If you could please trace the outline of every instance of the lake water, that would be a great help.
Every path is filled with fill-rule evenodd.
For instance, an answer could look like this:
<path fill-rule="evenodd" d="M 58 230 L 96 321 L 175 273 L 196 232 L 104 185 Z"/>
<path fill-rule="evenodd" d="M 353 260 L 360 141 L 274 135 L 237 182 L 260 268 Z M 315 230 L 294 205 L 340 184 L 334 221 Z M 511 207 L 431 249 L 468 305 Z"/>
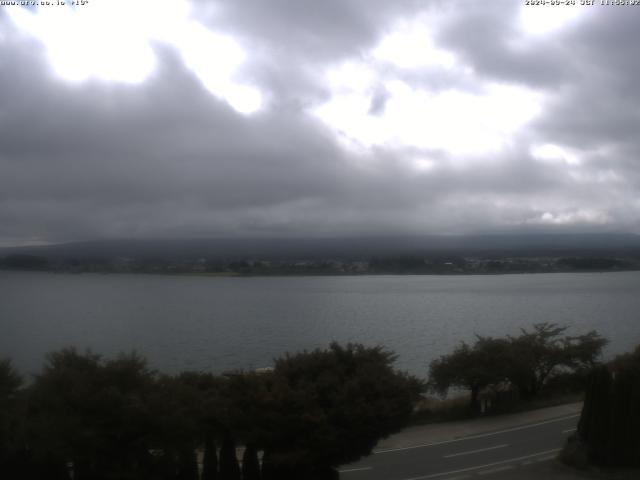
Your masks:
<path fill-rule="evenodd" d="M 473 340 L 474 334 L 499 336 L 514 333 L 537 322 L 550 321 L 571 326 L 568 333 L 577 334 L 595 329 L 611 340 L 606 352 L 607 356 L 629 350 L 640 342 L 640 272 L 569 274 L 533 274 L 494 276 L 393 276 L 229 278 L 178 276 L 71 274 L 0 272 L 0 356 L 10 356 L 22 372 L 38 372 L 46 352 L 70 345 L 108 355 L 135 349 L 147 357 L 153 367 L 173 373 L 182 369 L 222 371 L 230 369 L 271 366 L 273 358 L 285 353 L 326 346 L 333 341 L 384 345 L 398 353 L 397 367 L 426 377 L 429 361 L 448 352 L 459 340 Z"/>

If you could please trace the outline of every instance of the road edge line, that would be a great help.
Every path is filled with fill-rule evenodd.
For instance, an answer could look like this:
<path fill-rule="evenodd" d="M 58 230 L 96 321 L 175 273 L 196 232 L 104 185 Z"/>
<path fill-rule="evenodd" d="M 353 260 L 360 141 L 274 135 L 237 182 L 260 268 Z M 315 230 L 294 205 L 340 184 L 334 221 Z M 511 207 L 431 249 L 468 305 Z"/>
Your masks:
<path fill-rule="evenodd" d="M 541 422 L 519 426 L 498 431 L 462 437 L 450 440 L 443 441 L 404 447 L 376 450 L 371 453 L 375 455 L 378 454 L 395 452 L 399 451 L 415 449 L 447 444 L 462 441 L 492 436 L 496 435 L 525 429 L 557 422 L 578 417 L 582 414 L 578 413 L 567 416 Z"/>
<path fill-rule="evenodd" d="M 482 465 L 478 466 L 468 467 L 467 468 L 444 472 L 423 476 L 407 478 L 402 480 L 424 480 L 441 476 L 471 471 L 498 465 L 506 464 L 523 460 L 534 457 L 557 452 L 561 451 L 563 449 L 559 448 L 557 449 L 549 450 L 528 455 Z"/>

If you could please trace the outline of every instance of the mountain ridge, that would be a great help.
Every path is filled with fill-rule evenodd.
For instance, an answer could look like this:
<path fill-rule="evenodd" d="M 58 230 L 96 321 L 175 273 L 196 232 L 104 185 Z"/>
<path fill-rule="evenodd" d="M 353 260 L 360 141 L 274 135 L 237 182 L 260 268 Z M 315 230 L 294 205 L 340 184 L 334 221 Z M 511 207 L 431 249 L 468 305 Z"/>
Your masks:
<path fill-rule="evenodd" d="M 625 233 L 588 234 L 511 234 L 467 235 L 391 236 L 308 238 L 252 238 L 128 239 L 99 240 L 32 246 L 0 247 L 0 258 L 12 255 L 35 255 L 53 259 L 76 258 L 162 258 L 173 259 L 202 257 L 211 258 L 366 258 L 382 256 L 432 256 L 436 255 L 479 256 L 518 256 L 522 257 L 583 255 L 640 255 L 640 235 Z"/>

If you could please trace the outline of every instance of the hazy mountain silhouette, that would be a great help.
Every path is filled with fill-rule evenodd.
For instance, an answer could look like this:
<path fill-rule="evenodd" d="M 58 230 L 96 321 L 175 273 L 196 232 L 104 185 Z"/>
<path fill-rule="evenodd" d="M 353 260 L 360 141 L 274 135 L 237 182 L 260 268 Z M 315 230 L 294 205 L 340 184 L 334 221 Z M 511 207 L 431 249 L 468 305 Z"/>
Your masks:
<path fill-rule="evenodd" d="M 537 256 L 590 255 L 640 255 L 640 236 L 631 234 L 535 234 L 531 235 L 489 235 L 380 237 L 269 239 L 234 238 L 230 239 L 132 239 L 102 240 L 39 246 L 0 248 L 0 256 L 23 254 L 43 256 L 53 260 L 69 258 L 113 258 L 117 257 L 178 259 L 199 257 L 214 258 L 365 258 L 395 255 L 455 255 L 468 256 L 479 255 L 532 257 Z"/>

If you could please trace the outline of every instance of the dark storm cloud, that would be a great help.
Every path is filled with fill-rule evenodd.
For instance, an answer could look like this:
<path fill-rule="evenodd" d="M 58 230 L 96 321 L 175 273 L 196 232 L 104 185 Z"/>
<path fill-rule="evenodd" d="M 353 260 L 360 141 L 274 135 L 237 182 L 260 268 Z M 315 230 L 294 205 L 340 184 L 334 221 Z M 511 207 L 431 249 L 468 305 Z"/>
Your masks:
<path fill-rule="evenodd" d="M 636 133 L 640 111 L 637 84 L 640 62 L 635 54 L 637 13 L 631 10 L 603 11 L 554 36 L 528 40 L 517 24 L 519 2 L 396 2 L 341 0 L 315 3 L 254 0 L 203 9 L 199 17 L 208 25 L 231 34 L 251 52 L 241 74 L 270 96 L 266 110 L 247 116 L 236 113 L 228 104 L 209 93 L 170 47 L 157 46 L 159 68 L 151 79 L 138 86 L 91 81 L 74 86 L 53 76 L 41 44 L 15 32 L 0 12 L 0 232 L 0 244 L 129 236 L 340 235 L 371 233 L 457 233 L 560 223 L 582 229 L 638 229 L 640 179 L 636 165 L 640 146 Z M 332 130 L 307 110 L 332 98 L 322 76 L 326 69 L 345 60 L 366 61 L 370 51 L 399 18 L 411 19 L 423 11 L 440 19 L 440 10 L 445 11 L 434 32 L 435 45 L 453 53 L 471 74 L 431 66 L 409 70 L 382 64 L 375 66 L 379 75 L 399 78 L 413 87 L 433 92 L 449 89 L 478 92 L 486 82 L 520 85 L 542 96 L 544 109 L 523 131 L 514 133 L 502 151 L 461 154 L 408 146 L 346 148 Z M 556 144 L 580 152 L 581 164 L 535 158 L 531 145 Z M 381 83 L 371 92 L 370 115 L 383 116 L 389 93 Z M 430 167 L 418 169 L 412 159 L 428 159 Z"/>
<path fill-rule="evenodd" d="M 55 223 L 58 214 L 50 215 L 56 204 L 66 211 L 74 212 L 80 220 L 100 225 L 103 215 L 120 214 L 121 210 L 158 210 L 168 217 L 168 223 L 178 223 L 183 209 L 219 210 L 280 204 L 331 192 L 337 182 L 340 154 L 307 120 L 265 116 L 249 120 L 239 115 L 204 91 L 196 81 L 167 62 L 167 70 L 143 89 L 94 85 L 83 89 L 49 81 L 22 102 L 10 100 L 2 108 L 10 121 L 3 125 L 1 155 L 3 178 L 2 199 L 7 202 L 48 203 L 45 217 L 37 221 L 37 228 Z M 25 84 L 47 75 L 16 60 L 7 62 L 2 70 L 7 99 L 21 96 Z M 76 234 L 82 234 L 83 222 L 78 222 Z M 63 232 L 46 232 L 63 236 L 68 226 L 65 222 Z M 103 235 L 109 233 L 110 225 L 105 222 Z"/>
<path fill-rule="evenodd" d="M 262 44 L 275 49 L 284 51 L 306 62 L 334 61 L 337 59 L 358 55 L 362 49 L 374 43 L 380 36 L 387 23 L 395 17 L 417 9 L 421 2 L 406 0 L 387 2 L 383 0 L 328 0 L 321 2 L 292 2 L 288 0 L 274 0 L 266 2 L 261 0 L 248 0 L 237 2 L 226 2 L 213 10 L 208 23 L 248 37 L 258 39 Z"/>
<path fill-rule="evenodd" d="M 574 31 L 566 38 L 572 47 L 567 60 L 574 59 L 576 74 L 553 104 L 554 110 L 540 123 L 544 133 L 561 135 L 568 142 L 590 146 L 597 146 L 603 143 L 636 143 L 638 138 L 637 127 L 640 117 L 640 92 L 636 81 L 640 73 L 640 59 L 637 54 L 638 32 L 637 25 L 638 15 L 625 9 L 614 9 L 601 16 L 585 22 L 580 30 Z"/>

